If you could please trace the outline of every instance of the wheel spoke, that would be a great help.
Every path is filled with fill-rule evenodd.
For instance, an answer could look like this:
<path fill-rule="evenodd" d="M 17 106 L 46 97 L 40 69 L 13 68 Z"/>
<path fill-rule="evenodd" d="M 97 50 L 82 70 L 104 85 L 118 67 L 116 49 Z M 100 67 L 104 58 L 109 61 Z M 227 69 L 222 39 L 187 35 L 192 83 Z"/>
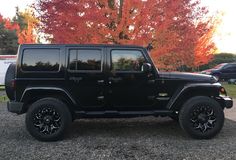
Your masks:
<path fill-rule="evenodd" d="M 212 129 L 213 127 L 213 125 L 209 123 L 206 123 L 207 128 Z"/>
<path fill-rule="evenodd" d="M 208 123 L 212 125 L 216 120 L 217 119 L 210 119 L 209 118 Z"/>
<path fill-rule="evenodd" d="M 196 123 L 198 121 L 195 119 L 191 119 L 192 124 L 193 123 Z"/>
<path fill-rule="evenodd" d="M 207 115 L 210 116 L 211 116 L 215 113 L 214 112 L 212 108 L 210 112 L 209 111 Z"/>
<path fill-rule="evenodd" d="M 203 126 L 202 130 L 203 134 L 208 128 L 206 123 L 205 123 L 201 126 Z"/>
<path fill-rule="evenodd" d="M 53 125 L 55 124 L 51 124 L 51 130 L 54 130 L 59 128 L 60 127 Z"/>
<path fill-rule="evenodd" d="M 39 112 L 38 114 L 35 114 L 35 118 L 39 120 L 43 119 L 42 118 L 42 116 Z"/>
<path fill-rule="evenodd" d="M 46 126 L 41 127 L 44 129 L 42 130 L 41 131 L 43 134 L 46 130 Z"/>
<path fill-rule="evenodd" d="M 42 129 L 43 125 L 42 123 L 38 123 L 40 124 L 36 124 L 33 126 L 40 128 L 38 129 Z"/>
<path fill-rule="evenodd" d="M 59 117 L 55 119 L 54 118 L 54 122 L 58 122 L 62 119 Z"/>
<path fill-rule="evenodd" d="M 194 128 L 198 129 L 202 129 L 202 125 L 199 123 L 197 127 Z"/>

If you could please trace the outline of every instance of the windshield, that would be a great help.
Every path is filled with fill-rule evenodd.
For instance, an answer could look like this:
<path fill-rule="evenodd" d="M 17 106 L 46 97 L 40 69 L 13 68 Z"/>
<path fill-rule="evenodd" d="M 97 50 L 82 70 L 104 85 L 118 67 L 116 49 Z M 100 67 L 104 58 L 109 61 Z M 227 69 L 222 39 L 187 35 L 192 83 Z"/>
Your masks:
<path fill-rule="evenodd" d="M 158 73 L 159 71 L 159 69 L 155 66 L 154 61 L 150 53 L 150 51 L 146 50 L 147 56 L 150 58 L 154 65 L 154 69 L 155 68 Z"/>
<path fill-rule="evenodd" d="M 221 69 L 224 65 L 225 67 L 226 63 L 221 63 L 223 64 L 220 64 L 214 67 L 213 69 Z"/>

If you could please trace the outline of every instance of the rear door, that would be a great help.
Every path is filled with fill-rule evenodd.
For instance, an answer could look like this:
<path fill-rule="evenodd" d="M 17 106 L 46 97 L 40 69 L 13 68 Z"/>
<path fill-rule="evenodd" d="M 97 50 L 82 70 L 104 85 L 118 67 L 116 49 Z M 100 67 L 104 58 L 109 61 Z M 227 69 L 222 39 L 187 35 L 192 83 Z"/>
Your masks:
<path fill-rule="evenodd" d="M 83 108 L 83 110 L 98 110 L 104 107 L 104 86 L 103 88 L 104 82 L 104 74 L 103 70 L 104 66 L 104 51 L 103 47 L 91 47 L 87 48 L 75 47 L 67 47 L 68 66 L 67 69 L 68 87 L 73 96 L 76 100 L 78 102 L 79 106 Z"/>

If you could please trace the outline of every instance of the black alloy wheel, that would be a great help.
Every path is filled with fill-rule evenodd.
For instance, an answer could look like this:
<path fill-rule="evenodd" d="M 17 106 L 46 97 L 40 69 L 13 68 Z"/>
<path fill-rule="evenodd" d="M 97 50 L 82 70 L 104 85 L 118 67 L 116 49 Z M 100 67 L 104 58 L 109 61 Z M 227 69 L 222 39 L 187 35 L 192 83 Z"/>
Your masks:
<path fill-rule="evenodd" d="M 217 101 L 212 98 L 204 96 L 196 96 L 191 98 L 185 103 L 184 104 L 179 113 L 179 121 L 181 128 L 194 138 L 199 139 L 209 139 L 215 136 L 219 133 L 223 126 L 224 122 L 224 114 L 223 109 Z"/>
<path fill-rule="evenodd" d="M 62 139 L 66 130 L 69 126 L 72 121 L 72 118 L 71 113 L 66 104 L 60 100 L 55 98 L 43 98 L 33 103 L 29 108 L 26 115 L 26 125 L 27 129 L 32 136 L 41 141 L 55 141 L 61 139 Z"/>

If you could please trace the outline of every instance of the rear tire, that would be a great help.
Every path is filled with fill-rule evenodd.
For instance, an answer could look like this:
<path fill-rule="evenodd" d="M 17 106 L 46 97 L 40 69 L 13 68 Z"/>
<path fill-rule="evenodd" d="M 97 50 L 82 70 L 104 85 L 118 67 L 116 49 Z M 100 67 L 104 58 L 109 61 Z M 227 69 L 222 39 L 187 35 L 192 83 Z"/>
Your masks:
<path fill-rule="evenodd" d="M 16 65 L 14 64 L 10 64 L 7 70 L 5 77 L 5 90 L 7 95 L 10 100 L 14 100 L 15 99 L 14 92 L 14 88 L 12 88 L 12 80 L 14 80 L 16 72 Z"/>
<path fill-rule="evenodd" d="M 63 138 L 64 134 L 66 130 L 69 126 L 72 121 L 71 113 L 70 112 L 66 104 L 59 100 L 54 98 L 44 98 L 37 101 L 31 105 L 26 115 L 26 127 L 30 134 L 37 139 L 41 141 L 55 141 Z"/>
<path fill-rule="evenodd" d="M 181 128 L 194 138 L 199 139 L 208 139 L 212 138 L 218 134 L 222 128 L 224 123 L 224 114 L 223 110 L 218 102 L 208 97 L 201 96 L 197 96 L 188 100 L 183 106 L 179 114 L 179 121 Z"/>

